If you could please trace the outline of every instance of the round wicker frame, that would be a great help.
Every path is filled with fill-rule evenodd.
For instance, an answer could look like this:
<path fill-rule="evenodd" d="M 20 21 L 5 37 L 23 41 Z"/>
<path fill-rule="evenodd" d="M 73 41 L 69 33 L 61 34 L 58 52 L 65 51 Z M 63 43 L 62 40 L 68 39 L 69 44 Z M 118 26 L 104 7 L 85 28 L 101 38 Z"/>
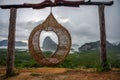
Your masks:
<path fill-rule="evenodd" d="M 42 65 L 47 66 L 54 66 L 62 62 L 66 57 L 68 55 L 71 48 L 71 37 L 69 33 L 62 25 L 58 23 L 56 19 L 54 17 L 52 13 L 50 13 L 50 14 L 47 18 L 43 23 L 38 25 L 38 26 L 34 28 L 29 37 L 29 43 L 28 41 L 29 49 L 30 53 L 36 62 Z M 56 34 L 58 38 L 58 47 L 54 53 L 55 54 L 50 55 L 52 56 L 48 58 L 46 57 L 45 56 L 40 48 L 40 43 L 39 39 L 40 35 L 43 30 L 48 31 L 53 31 L 55 34 L 56 32 Z"/>

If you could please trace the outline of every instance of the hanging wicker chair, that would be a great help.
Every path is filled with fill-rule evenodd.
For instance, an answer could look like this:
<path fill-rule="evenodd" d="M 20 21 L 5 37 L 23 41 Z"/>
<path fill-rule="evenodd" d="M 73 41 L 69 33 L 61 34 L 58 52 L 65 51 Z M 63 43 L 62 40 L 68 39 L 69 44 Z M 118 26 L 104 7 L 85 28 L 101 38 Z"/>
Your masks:
<path fill-rule="evenodd" d="M 30 53 L 36 62 L 42 65 L 47 66 L 54 66 L 62 62 L 66 57 L 68 55 L 71 48 L 71 37 L 68 31 L 61 25 L 60 25 L 54 17 L 52 13 L 50 13 L 50 14 L 47 18 L 43 23 L 38 25 L 38 26 L 34 28 L 29 37 L 29 41 L 28 46 L 29 44 L 29 49 Z M 53 31 L 55 34 L 56 32 L 56 34 L 58 38 L 58 46 L 56 50 L 49 58 L 45 57 L 45 56 L 41 49 L 40 48 L 40 44 L 41 44 L 39 40 L 41 38 L 39 38 L 42 31 Z"/>

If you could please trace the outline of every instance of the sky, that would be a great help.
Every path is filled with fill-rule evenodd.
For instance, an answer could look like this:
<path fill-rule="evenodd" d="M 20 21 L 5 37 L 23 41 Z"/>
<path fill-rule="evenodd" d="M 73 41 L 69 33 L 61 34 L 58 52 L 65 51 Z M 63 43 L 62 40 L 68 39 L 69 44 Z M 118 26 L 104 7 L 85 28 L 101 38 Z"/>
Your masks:
<path fill-rule="evenodd" d="M 54 7 L 52 8 L 52 12 L 59 23 L 63 25 L 70 33 L 72 38 L 72 44 L 77 44 L 80 46 L 87 42 L 91 42 L 95 41 L 100 40 L 99 21 L 98 7 L 96 6 L 83 6 L 83 5 L 77 8 L 69 7 Z M 34 10 L 30 8 L 31 9 L 18 9 L 17 11 L 16 30 L 16 41 L 20 41 L 27 42 L 30 34 L 33 29 L 38 25 L 40 24 L 46 19 L 50 12 L 50 8 L 49 7 L 47 8 L 35 10 L 34 8 Z M 112 0 L 114 1 L 114 5 L 105 7 L 105 16 L 106 28 L 107 40 L 112 43 L 120 42 L 120 4 L 120 0 Z M 0 41 L 3 40 L 8 39 L 8 33 L 10 9 L 0 9 Z M 0 0 L 0 5 L 13 4 L 34 3 L 38 3 L 44 1 L 42 0 Z M 51 32 L 46 32 L 44 30 L 40 36 L 40 41 L 43 42 L 43 41 L 46 36 L 50 36 L 55 42 L 58 42 L 57 36 L 55 33 Z M 110 0 L 90 0 L 93 1 L 112 1 Z M 73 0 L 69 0 L 71 1 Z"/>

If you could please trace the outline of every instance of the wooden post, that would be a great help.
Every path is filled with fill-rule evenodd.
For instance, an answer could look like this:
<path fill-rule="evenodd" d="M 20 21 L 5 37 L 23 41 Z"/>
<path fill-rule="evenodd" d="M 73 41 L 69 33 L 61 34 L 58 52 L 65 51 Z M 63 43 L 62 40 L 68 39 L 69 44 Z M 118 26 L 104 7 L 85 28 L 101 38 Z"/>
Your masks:
<path fill-rule="evenodd" d="M 7 66 L 6 69 L 7 67 L 6 72 L 6 76 L 9 76 L 14 73 L 14 58 L 15 44 L 15 33 L 16 19 L 16 12 L 17 12 L 16 8 L 11 8 L 10 11 L 10 19 L 8 20 L 10 20 L 9 24 L 9 28 L 8 41 L 8 47 L 7 60 Z"/>
<path fill-rule="evenodd" d="M 103 69 L 103 71 L 108 70 L 107 58 L 106 51 L 106 32 L 105 25 L 105 21 L 104 8 L 105 8 L 104 5 L 99 5 L 99 16 L 100 30 L 100 48 L 101 46 L 100 51 L 100 57 L 101 65 Z"/>

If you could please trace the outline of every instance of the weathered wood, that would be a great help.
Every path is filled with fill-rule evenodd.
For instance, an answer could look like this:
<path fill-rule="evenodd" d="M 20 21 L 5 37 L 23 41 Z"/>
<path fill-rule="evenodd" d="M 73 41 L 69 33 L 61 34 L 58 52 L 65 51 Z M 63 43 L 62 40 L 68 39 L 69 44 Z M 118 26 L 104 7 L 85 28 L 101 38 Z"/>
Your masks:
<path fill-rule="evenodd" d="M 6 75 L 8 76 L 13 73 L 14 73 L 14 56 L 15 42 L 15 33 L 16 19 L 16 15 L 17 9 L 15 8 L 11 8 L 10 11 L 10 19 L 9 28 L 8 41 L 8 47 L 7 60 L 7 64 Z"/>
<path fill-rule="evenodd" d="M 113 1 L 105 2 L 94 2 L 90 1 L 86 2 L 69 2 L 71 1 L 67 2 L 63 1 L 65 2 L 59 2 L 55 3 L 51 2 L 53 3 L 49 2 L 45 3 L 33 4 L 28 5 L 24 4 L 14 5 L 0 5 L 0 8 L 4 9 L 17 8 L 28 8 L 39 9 L 47 7 L 51 7 L 64 6 L 71 7 L 69 6 L 74 7 L 79 7 L 79 5 L 98 5 L 96 6 L 101 5 L 111 6 L 113 3 Z"/>
<path fill-rule="evenodd" d="M 99 8 L 99 19 L 100 23 L 99 21 L 100 25 L 100 58 L 101 64 L 103 68 L 106 68 L 107 64 L 106 66 L 107 59 L 106 50 L 106 35 L 105 22 L 104 8 L 104 5 L 100 5 Z"/>

